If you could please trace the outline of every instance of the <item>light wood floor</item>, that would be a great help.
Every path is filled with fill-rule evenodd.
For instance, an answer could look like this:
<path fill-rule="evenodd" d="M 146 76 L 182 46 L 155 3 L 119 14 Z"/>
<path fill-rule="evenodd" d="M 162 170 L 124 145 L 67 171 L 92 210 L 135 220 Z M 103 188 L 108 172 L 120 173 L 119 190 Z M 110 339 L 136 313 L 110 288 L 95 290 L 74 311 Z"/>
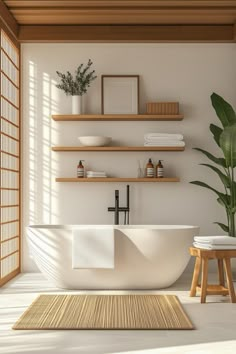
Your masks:
<path fill-rule="evenodd" d="M 182 277 L 175 285 L 170 288 L 155 292 L 161 294 L 177 294 L 179 298 L 197 329 L 193 331 L 72 331 L 14 331 L 10 328 L 16 320 L 39 293 L 70 293 L 53 288 L 50 284 L 40 273 L 29 273 L 21 275 L 0 290 L 0 354 L 7 354 L 37 354 L 46 353 L 97 354 L 163 354 L 167 353 L 176 354 L 232 354 L 236 352 L 236 304 L 229 303 L 228 297 L 218 296 L 207 297 L 208 304 L 199 304 L 199 297 L 193 298 L 188 297 L 191 280 L 189 276 Z"/>

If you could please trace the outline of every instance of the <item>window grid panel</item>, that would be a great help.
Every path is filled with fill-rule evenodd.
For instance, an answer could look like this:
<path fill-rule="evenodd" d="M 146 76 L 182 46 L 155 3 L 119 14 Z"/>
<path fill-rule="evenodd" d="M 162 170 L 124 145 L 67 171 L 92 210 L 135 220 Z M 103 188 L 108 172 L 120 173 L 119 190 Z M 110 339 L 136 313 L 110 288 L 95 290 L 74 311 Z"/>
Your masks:
<path fill-rule="evenodd" d="M 13 63 L 14 63 L 17 68 L 19 68 L 19 58 L 18 49 L 13 43 L 10 39 L 5 33 L 4 31 L 1 31 L 1 46 L 4 51 L 8 56 Z"/>
<path fill-rule="evenodd" d="M 19 139 L 14 137 L 3 131 L 1 131 L 0 134 L 4 136 L 8 137 L 8 138 L 13 140 L 19 142 Z"/>
<path fill-rule="evenodd" d="M 1 222 L 5 223 L 10 221 L 19 220 L 19 207 L 10 207 L 8 208 L 2 208 L 0 209 L 1 217 Z"/>
<path fill-rule="evenodd" d="M 19 70 L 19 65 L 18 67 L 7 53 L 5 49 L 1 46 L 1 52 L 3 52 L 6 56 L 8 59 L 16 69 L 18 72 Z"/>
<path fill-rule="evenodd" d="M 19 267 L 19 252 L 17 252 L 12 255 L 2 260 L 1 261 L 1 278 L 3 278 L 15 270 Z"/>
<path fill-rule="evenodd" d="M 15 252 L 19 250 L 19 240 L 18 238 L 14 238 L 14 239 L 7 241 L 1 244 L 1 259 L 6 257 Z"/>
<path fill-rule="evenodd" d="M 1 99 L 1 118 L 3 118 L 10 123 L 14 124 L 15 126 L 19 127 L 19 113 L 17 109 L 6 101 L 2 96 Z"/>
<path fill-rule="evenodd" d="M 4 225 L 14 223 L 15 222 L 19 222 L 19 219 L 15 219 L 17 220 L 13 220 L 5 222 L 1 222 L 0 225 Z"/>
<path fill-rule="evenodd" d="M 18 191 L 2 190 L 1 193 L 1 206 L 8 205 L 19 205 L 19 195 Z"/>
<path fill-rule="evenodd" d="M 19 50 L 15 44 L 10 39 L 4 31 L 0 29 L 0 183 L 0 275 L 0 285 L 10 277 L 13 277 L 20 268 L 20 155 L 20 132 L 19 109 L 19 61 Z"/>
<path fill-rule="evenodd" d="M 18 107 L 18 88 L 16 88 L 6 76 L 2 75 L 1 76 L 1 95 L 7 99 L 10 103 L 14 104 L 14 106 Z"/>
<path fill-rule="evenodd" d="M 4 151 L 10 154 L 17 156 L 19 156 L 19 142 L 16 141 L 2 134 L 1 135 L 1 147 L 2 147 L 1 151 Z"/>
<path fill-rule="evenodd" d="M 1 118 L 1 132 L 10 136 L 14 138 L 19 140 L 19 128 L 15 126 L 7 121 L 5 119 Z"/>
<path fill-rule="evenodd" d="M 6 72 L 6 70 L 5 72 L 2 68 L 1 70 L 1 73 L 3 76 L 4 77 L 11 82 L 11 83 L 18 91 L 19 87 L 11 78 Z"/>
<path fill-rule="evenodd" d="M 1 177 L 1 187 L 4 188 L 19 188 L 19 182 L 18 173 L 16 172 L 4 170 L 2 170 L 0 171 Z"/>
<path fill-rule="evenodd" d="M 8 154 L 4 152 L 1 152 L 1 167 L 4 168 L 11 168 L 9 169 L 19 170 L 19 158 Z"/>
<path fill-rule="evenodd" d="M 5 241 L 11 238 L 19 235 L 19 222 L 11 222 L 13 223 L 9 223 L 0 225 L 1 235 L 1 242 Z"/>
<path fill-rule="evenodd" d="M 1 52 L 1 69 L 12 81 L 16 86 L 19 86 L 19 72 L 15 66 L 3 50 Z"/>

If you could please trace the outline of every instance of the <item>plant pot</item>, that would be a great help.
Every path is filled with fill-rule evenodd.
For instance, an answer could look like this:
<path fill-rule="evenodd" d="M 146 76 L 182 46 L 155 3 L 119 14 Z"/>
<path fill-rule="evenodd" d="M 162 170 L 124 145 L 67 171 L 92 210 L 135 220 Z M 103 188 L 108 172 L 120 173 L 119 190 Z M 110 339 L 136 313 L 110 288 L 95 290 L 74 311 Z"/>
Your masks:
<path fill-rule="evenodd" d="M 82 114 L 82 96 L 77 95 L 73 95 L 75 96 L 72 96 L 72 114 Z"/>

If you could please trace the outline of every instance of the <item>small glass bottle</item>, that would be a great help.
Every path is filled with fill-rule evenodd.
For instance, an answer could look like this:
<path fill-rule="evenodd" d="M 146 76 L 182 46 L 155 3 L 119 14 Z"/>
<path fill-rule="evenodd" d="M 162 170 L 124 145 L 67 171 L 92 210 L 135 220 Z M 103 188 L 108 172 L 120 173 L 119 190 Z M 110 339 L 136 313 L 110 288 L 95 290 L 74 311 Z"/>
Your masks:
<path fill-rule="evenodd" d="M 159 161 L 156 167 L 156 177 L 159 178 L 163 178 L 164 176 L 164 168 L 161 161 L 162 161 L 164 160 L 159 160 Z"/>
<path fill-rule="evenodd" d="M 84 167 L 82 163 L 82 161 L 83 161 L 85 160 L 80 160 L 78 165 L 77 166 L 77 178 L 84 178 L 85 174 L 84 171 L 85 173 Z"/>
<path fill-rule="evenodd" d="M 149 178 L 153 178 L 154 176 L 154 166 L 152 162 L 152 160 L 150 157 L 146 166 L 146 177 Z"/>

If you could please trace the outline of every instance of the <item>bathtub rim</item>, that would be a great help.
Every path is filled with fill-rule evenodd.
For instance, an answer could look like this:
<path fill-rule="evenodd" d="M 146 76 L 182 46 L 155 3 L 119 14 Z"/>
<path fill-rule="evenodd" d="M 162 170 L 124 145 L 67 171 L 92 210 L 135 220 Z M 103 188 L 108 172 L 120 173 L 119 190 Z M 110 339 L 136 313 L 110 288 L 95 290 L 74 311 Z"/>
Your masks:
<path fill-rule="evenodd" d="M 105 225 L 77 224 L 70 224 L 66 225 L 56 224 L 31 224 L 26 227 L 26 228 L 31 229 L 46 229 L 51 230 L 55 229 L 62 230 L 71 230 L 79 228 L 83 229 L 84 228 L 92 228 L 102 229 L 104 228 L 120 230 L 143 230 L 141 229 L 148 230 L 169 231 L 188 230 L 192 230 L 194 229 L 199 230 L 200 228 L 199 226 L 189 225 L 151 225 L 147 224 L 133 225 L 111 225 L 103 224 Z"/>

